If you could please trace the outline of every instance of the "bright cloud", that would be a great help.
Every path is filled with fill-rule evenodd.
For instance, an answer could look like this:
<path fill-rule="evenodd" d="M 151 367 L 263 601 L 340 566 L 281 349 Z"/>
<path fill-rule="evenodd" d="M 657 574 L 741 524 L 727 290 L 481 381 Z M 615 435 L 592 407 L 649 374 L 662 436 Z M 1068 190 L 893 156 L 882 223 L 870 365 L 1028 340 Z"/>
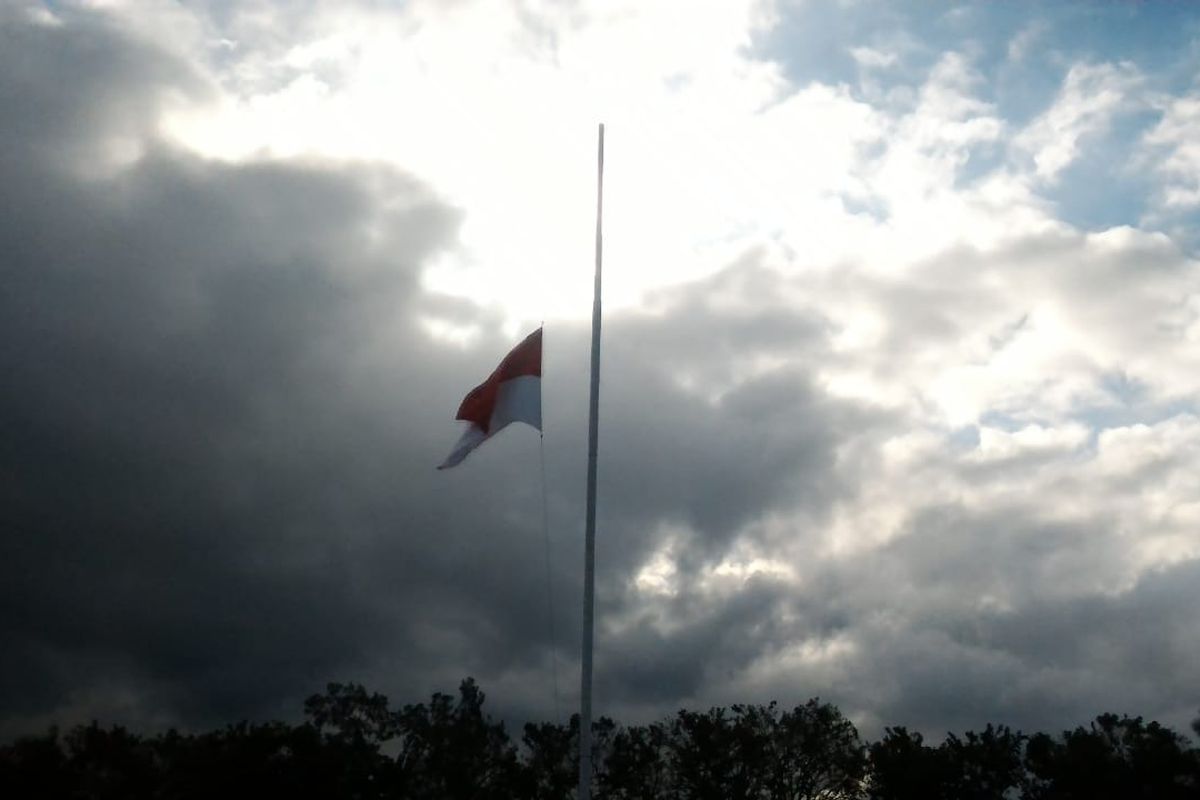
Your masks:
<path fill-rule="evenodd" d="M 1165 179 L 1160 195 L 1162 204 L 1169 210 L 1184 210 L 1200 205 L 1200 138 L 1200 96 L 1195 94 L 1171 99 L 1158 123 L 1144 135 L 1143 143 L 1161 156 L 1155 163 L 1155 168 Z"/>
<path fill-rule="evenodd" d="M 1135 66 L 1129 63 L 1095 65 L 1083 63 L 1072 66 L 1066 76 L 1060 94 L 1053 105 L 1016 136 L 1013 143 L 1017 150 L 1028 154 L 1033 160 L 1036 177 L 1052 182 L 1078 155 L 1086 137 L 1105 131 L 1118 113 L 1134 110 L 1138 105 L 1135 92 L 1142 80 Z"/>

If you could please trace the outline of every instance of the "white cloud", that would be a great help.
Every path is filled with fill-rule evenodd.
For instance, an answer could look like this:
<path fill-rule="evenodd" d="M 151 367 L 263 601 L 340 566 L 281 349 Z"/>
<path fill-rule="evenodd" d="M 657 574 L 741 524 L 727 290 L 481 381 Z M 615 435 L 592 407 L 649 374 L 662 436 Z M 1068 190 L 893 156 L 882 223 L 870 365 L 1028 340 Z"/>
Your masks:
<path fill-rule="evenodd" d="M 898 57 L 895 53 L 864 46 L 852 47 L 849 52 L 854 60 L 863 68 L 874 69 L 891 66 L 897 62 Z"/>
<path fill-rule="evenodd" d="M 1158 198 L 1161 205 L 1168 211 L 1183 211 L 1200 205 L 1200 93 L 1170 99 L 1158 123 L 1143 136 L 1143 158 L 1150 160 L 1154 169 L 1165 179 Z"/>
<path fill-rule="evenodd" d="M 1047 25 L 1039 21 L 1033 21 L 1026 26 L 1008 42 L 1007 55 L 1010 61 L 1018 62 L 1023 60 L 1035 43 L 1047 33 Z"/>
<path fill-rule="evenodd" d="M 1078 423 L 1069 423 L 1061 427 L 1051 428 L 1033 424 L 1012 432 L 980 425 L 978 449 L 971 454 L 984 462 L 1008 461 L 1026 456 L 1050 456 L 1075 451 L 1089 440 L 1090 430 L 1085 426 Z"/>
<path fill-rule="evenodd" d="M 1126 62 L 1115 64 L 1075 64 L 1069 70 L 1058 96 L 1052 106 L 1035 119 L 1013 139 L 1014 149 L 1032 159 L 1036 176 L 1045 181 L 1053 182 L 1065 168 L 1077 158 L 1083 141 L 1107 129 L 1115 115 L 1135 109 L 1139 103 L 1133 92 L 1143 83 L 1143 76 L 1134 64 Z"/>
<path fill-rule="evenodd" d="M 728 208 L 747 198 L 712 187 L 745 185 L 770 172 L 753 148 L 765 144 L 775 156 L 779 143 L 746 138 L 745 121 L 778 99 L 783 84 L 775 66 L 745 54 L 753 34 L 772 22 L 770 5 L 751 1 L 701 6 L 682 2 L 523 6 L 519 15 L 508 1 L 473 4 L 412 3 L 400 15 L 352 8 L 324 9 L 284 46 L 258 50 L 244 42 L 233 74 L 244 76 L 216 106 L 181 110 L 164 122 L 172 135 L 207 154 L 229 158 L 315 154 L 342 158 L 383 159 L 415 171 L 467 211 L 461 252 L 428 278 L 434 287 L 502 305 L 518 318 L 586 314 L 589 240 L 593 214 L 595 123 L 609 123 L 608 198 L 611 261 L 626 268 L 614 271 L 607 296 L 614 305 L 630 302 L 648 288 L 717 266 L 730 252 L 725 242 L 754 209 L 746 206 L 731 220 Z M 707 230 L 708 246 L 693 241 L 695 230 Z"/>

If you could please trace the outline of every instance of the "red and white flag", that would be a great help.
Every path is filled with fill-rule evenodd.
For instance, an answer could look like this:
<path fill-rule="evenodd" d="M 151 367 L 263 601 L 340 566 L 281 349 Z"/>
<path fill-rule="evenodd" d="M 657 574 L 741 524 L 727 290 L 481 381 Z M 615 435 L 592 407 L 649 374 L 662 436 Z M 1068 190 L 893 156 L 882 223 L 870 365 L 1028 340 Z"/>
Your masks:
<path fill-rule="evenodd" d="M 524 422 L 541 431 L 542 328 L 538 328 L 508 354 L 486 380 L 467 394 L 457 412 L 456 419 L 470 422 L 469 426 L 448 456 L 438 469 L 446 469 L 461 463 L 470 452 L 512 422 Z"/>

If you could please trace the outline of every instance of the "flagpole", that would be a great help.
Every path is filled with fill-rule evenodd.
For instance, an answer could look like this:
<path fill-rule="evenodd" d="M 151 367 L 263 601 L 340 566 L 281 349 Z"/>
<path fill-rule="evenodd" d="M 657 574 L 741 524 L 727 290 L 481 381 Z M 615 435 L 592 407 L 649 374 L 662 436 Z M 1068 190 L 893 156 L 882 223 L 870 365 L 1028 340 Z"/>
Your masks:
<path fill-rule="evenodd" d="M 603 174 L 604 150 L 604 126 L 601 122 L 598 129 L 597 198 L 593 315 L 592 324 L 587 489 L 585 545 L 584 595 L 581 682 L 581 704 L 579 738 L 579 783 L 578 800 L 591 800 L 591 728 L 594 602 L 594 565 L 598 424 L 600 360 L 602 238 Z"/>

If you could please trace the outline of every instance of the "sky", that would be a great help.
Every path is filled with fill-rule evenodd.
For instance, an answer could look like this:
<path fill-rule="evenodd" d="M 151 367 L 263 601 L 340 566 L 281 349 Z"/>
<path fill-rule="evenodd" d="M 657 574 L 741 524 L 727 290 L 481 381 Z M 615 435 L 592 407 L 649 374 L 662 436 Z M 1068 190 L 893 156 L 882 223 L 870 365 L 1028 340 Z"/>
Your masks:
<path fill-rule="evenodd" d="M 477 678 L 493 714 L 509 721 L 566 719 L 578 700 L 597 123 L 605 123 L 604 288 L 599 464 L 595 713 L 631 723 L 731 703 L 832 701 L 870 738 L 897 724 L 938 738 L 996 722 L 1029 731 L 1071 728 L 1107 711 L 1145 716 L 1185 730 L 1200 709 L 1200 84 L 1200 6 L 1183 2 L 982 2 L 582 0 L 67 2 L 0 2 L 0 527 L 0 737 L 95 719 L 151 730 L 299 716 L 303 699 L 333 681 L 358 681 L 402 704 Z M 514 344 L 544 321 L 543 435 L 515 424 L 449 472 L 435 471 L 460 434 L 456 405 Z"/>

